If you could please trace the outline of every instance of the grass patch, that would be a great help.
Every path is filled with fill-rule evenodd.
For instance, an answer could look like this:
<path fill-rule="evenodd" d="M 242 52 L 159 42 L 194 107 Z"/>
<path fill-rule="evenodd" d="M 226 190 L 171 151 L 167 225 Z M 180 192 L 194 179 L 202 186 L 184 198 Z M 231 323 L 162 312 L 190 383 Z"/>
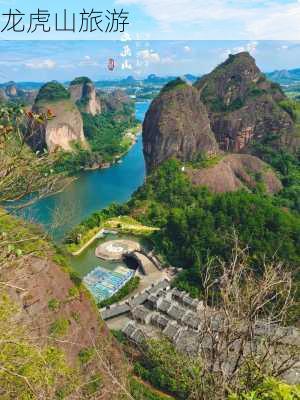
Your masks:
<path fill-rule="evenodd" d="M 87 242 L 88 242 L 100 231 L 101 227 L 102 226 L 98 226 L 88 230 L 81 235 L 79 240 L 78 243 L 71 243 L 66 246 L 67 251 L 71 252 L 69 253 L 74 253 L 78 252 L 81 248 L 85 246 Z"/>
<path fill-rule="evenodd" d="M 59 300 L 55 298 L 51 299 L 50 299 L 48 303 L 48 307 L 50 311 L 58 311 L 60 307 L 61 304 Z"/>
<path fill-rule="evenodd" d="M 78 357 L 81 364 L 82 365 L 84 365 L 91 361 L 94 357 L 96 353 L 95 348 L 84 348 L 83 350 L 82 348 L 78 354 Z"/>
<path fill-rule="evenodd" d="M 66 335 L 67 332 L 70 324 L 68 320 L 64 318 L 59 318 L 51 324 L 49 331 L 50 335 L 57 337 Z"/>
<path fill-rule="evenodd" d="M 214 155 L 210 157 L 209 158 L 206 154 L 200 153 L 188 164 L 188 165 L 196 169 L 210 168 L 218 164 L 224 157 L 224 155 Z"/>
<path fill-rule="evenodd" d="M 141 380 L 135 377 L 131 377 L 130 382 L 130 391 L 135 400 L 171 400 L 175 398 L 161 392 L 153 388 L 148 384 L 145 383 Z"/>
<path fill-rule="evenodd" d="M 152 234 L 155 231 L 159 230 L 159 228 L 152 227 L 144 225 L 137 221 L 133 218 L 129 216 L 117 216 L 119 217 L 112 218 L 108 220 L 104 223 L 104 228 L 108 228 L 115 229 L 122 233 L 132 234 L 138 236 L 142 235 L 143 236 Z"/>

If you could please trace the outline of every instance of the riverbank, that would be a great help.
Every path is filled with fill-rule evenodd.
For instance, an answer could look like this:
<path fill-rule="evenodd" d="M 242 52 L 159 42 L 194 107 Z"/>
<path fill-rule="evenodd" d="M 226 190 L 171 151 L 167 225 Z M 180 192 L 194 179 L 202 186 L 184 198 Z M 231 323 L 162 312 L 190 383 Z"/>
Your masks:
<path fill-rule="evenodd" d="M 74 256 L 78 256 L 98 238 L 104 237 L 104 230 L 114 229 L 118 234 L 130 234 L 136 236 L 147 236 L 156 231 L 160 228 L 146 226 L 133 219 L 132 217 L 126 216 L 118 216 L 104 221 L 102 225 L 91 228 L 81 235 L 79 243 L 71 243 L 66 246 L 67 251 Z"/>
<path fill-rule="evenodd" d="M 128 129 L 123 133 L 123 138 L 121 142 L 122 146 L 127 147 L 126 150 L 121 153 L 115 155 L 112 161 L 104 161 L 100 163 L 95 163 L 91 166 L 85 167 L 81 170 L 86 171 L 90 171 L 106 169 L 112 167 L 115 163 L 120 163 L 122 159 L 132 148 L 137 142 L 137 138 L 142 132 L 142 126 L 143 125 L 139 124 L 138 125 Z"/>

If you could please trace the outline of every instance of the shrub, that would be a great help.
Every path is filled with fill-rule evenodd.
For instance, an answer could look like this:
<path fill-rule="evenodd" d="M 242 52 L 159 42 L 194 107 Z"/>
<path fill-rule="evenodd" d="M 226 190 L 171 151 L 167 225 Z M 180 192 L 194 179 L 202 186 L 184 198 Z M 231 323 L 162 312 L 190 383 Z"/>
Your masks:
<path fill-rule="evenodd" d="M 51 324 L 49 331 L 50 335 L 55 336 L 53 337 L 63 336 L 67 333 L 69 326 L 69 322 L 67 319 L 63 318 L 59 318 Z"/>
<path fill-rule="evenodd" d="M 60 306 L 60 301 L 57 299 L 54 298 L 49 300 L 48 305 L 49 310 L 54 311 L 55 311 L 59 310 Z"/>
<path fill-rule="evenodd" d="M 70 93 L 66 90 L 64 86 L 58 82 L 54 81 L 50 82 L 49 82 L 42 86 L 36 98 L 36 102 L 45 101 L 55 101 L 69 99 L 70 97 Z"/>
<path fill-rule="evenodd" d="M 235 394 L 230 395 L 228 400 L 300 400 L 300 385 L 289 385 L 278 380 L 273 378 L 265 379 L 263 383 L 255 389 L 247 393 Z"/>
<path fill-rule="evenodd" d="M 80 361 L 81 364 L 84 365 L 86 364 L 93 359 L 96 353 L 94 348 L 84 348 L 83 350 L 82 348 L 78 354 L 78 357 Z"/>

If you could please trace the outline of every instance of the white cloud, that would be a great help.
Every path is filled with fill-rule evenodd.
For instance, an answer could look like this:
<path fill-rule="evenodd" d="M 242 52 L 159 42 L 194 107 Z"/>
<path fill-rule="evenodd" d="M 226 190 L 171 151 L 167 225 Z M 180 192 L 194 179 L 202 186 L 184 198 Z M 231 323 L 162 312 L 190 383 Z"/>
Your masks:
<path fill-rule="evenodd" d="M 147 65 L 154 63 L 159 63 L 160 61 L 160 55 L 156 52 L 152 50 L 147 49 L 143 49 L 145 50 L 142 50 L 137 53 L 137 57 L 138 61 Z"/>
<path fill-rule="evenodd" d="M 165 57 L 161 58 L 161 64 L 168 65 L 173 64 L 175 62 L 174 58 L 170 57 Z"/>
<path fill-rule="evenodd" d="M 236 0 L 156 0 L 117 0 L 117 3 L 122 4 L 134 4 L 138 5 L 142 8 L 157 21 L 165 23 L 182 22 L 197 22 L 209 19 L 216 20 L 224 20 L 236 17 L 236 18 L 245 17 L 250 14 L 251 10 L 248 8 L 243 8 L 240 4 L 244 2 Z M 259 4 L 260 0 L 252 0 L 252 3 Z"/>
<path fill-rule="evenodd" d="M 53 69 L 56 67 L 56 63 L 54 60 L 48 59 L 44 59 L 46 60 L 34 60 L 27 62 L 25 62 L 25 66 L 30 69 Z"/>
<path fill-rule="evenodd" d="M 188 46 L 184 46 L 183 48 L 184 52 L 188 53 L 192 51 L 191 47 Z"/>
<path fill-rule="evenodd" d="M 251 41 L 242 46 L 235 47 L 231 49 L 227 49 L 221 53 L 220 57 L 223 61 L 224 60 L 231 54 L 236 54 L 238 53 L 247 51 L 248 52 L 253 56 L 254 56 L 257 50 L 258 42 L 256 41 Z"/>
<path fill-rule="evenodd" d="M 91 58 L 93 57 L 86 55 L 88 56 L 84 56 L 83 60 L 79 61 L 78 66 L 81 67 L 96 67 L 100 66 L 99 62 L 96 61 Z"/>
<path fill-rule="evenodd" d="M 289 4 L 283 4 L 271 7 L 270 12 L 258 14 L 256 19 L 249 20 L 246 26 L 247 32 L 251 33 L 253 37 L 261 39 L 295 40 L 300 40 L 300 1 L 295 1 Z"/>
<path fill-rule="evenodd" d="M 247 38 L 260 39 L 300 40 L 300 0 L 289 0 L 289 2 L 278 0 L 270 0 L 266 1 L 258 0 L 115 0 L 120 4 L 133 4 L 139 7 L 148 15 L 160 24 L 160 31 L 167 30 L 171 31 L 174 37 L 196 38 L 200 39 L 217 38 L 213 36 L 215 31 L 219 35 L 223 34 L 223 39 L 243 39 Z M 198 29 L 193 24 L 197 24 Z M 181 27 L 177 24 L 183 24 Z M 189 25 L 190 28 L 185 28 Z"/>

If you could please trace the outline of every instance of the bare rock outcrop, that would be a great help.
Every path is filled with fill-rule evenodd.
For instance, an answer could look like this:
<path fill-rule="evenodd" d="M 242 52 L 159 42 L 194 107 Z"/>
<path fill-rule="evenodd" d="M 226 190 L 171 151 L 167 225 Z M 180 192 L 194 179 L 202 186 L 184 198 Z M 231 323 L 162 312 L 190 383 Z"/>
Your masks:
<path fill-rule="evenodd" d="M 143 126 L 143 148 L 147 171 L 148 173 L 166 160 L 173 157 L 183 161 L 189 161 L 193 159 L 195 155 L 201 152 L 211 155 L 217 153 L 218 147 L 213 133 L 210 127 L 210 122 L 205 107 L 200 100 L 198 90 L 179 79 L 165 86 L 157 98 L 152 103 L 146 115 Z"/>
<path fill-rule="evenodd" d="M 81 111 L 89 114 L 94 115 L 101 113 L 101 105 L 99 100 L 96 94 L 96 90 L 94 84 L 89 78 L 85 77 L 76 78 L 70 83 L 69 90 L 72 100 L 78 105 Z"/>
<path fill-rule="evenodd" d="M 84 147 L 88 147 L 84 135 L 82 117 L 77 107 L 71 99 L 69 94 L 63 86 L 56 82 L 50 82 L 43 86 L 40 90 L 38 94 L 32 110 L 37 113 L 47 113 L 49 109 L 54 116 L 36 129 L 33 134 L 28 138 L 28 142 L 34 150 L 42 150 L 47 148 L 49 152 L 53 152 L 58 149 L 62 149 L 66 151 L 72 151 L 72 147 L 75 142 L 79 143 Z"/>
<path fill-rule="evenodd" d="M 279 192 L 282 188 L 282 184 L 272 169 L 264 162 L 254 156 L 246 154 L 228 154 L 216 161 L 216 164 L 208 167 L 199 169 L 195 168 L 187 168 L 187 174 L 192 182 L 192 183 L 198 186 L 205 186 L 214 192 L 219 193 L 235 191 L 241 189 L 251 190 L 260 188 L 271 194 Z"/>
<path fill-rule="evenodd" d="M 217 67 L 210 73 L 199 79 L 194 86 L 199 90 L 201 101 L 206 105 L 211 123 L 211 127 L 222 150 L 235 152 L 246 151 L 248 146 L 255 140 L 259 140 L 269 135 L 278 135 L 278 138 L 287 134 L 292 135 L 294 124 L 290 114 L 280 105 L 286 98 L 279 85 L 268 81 L 256 65 L 254 58 L 246 51 L 235 55 L 230 55 L 226 61 Z"/>

